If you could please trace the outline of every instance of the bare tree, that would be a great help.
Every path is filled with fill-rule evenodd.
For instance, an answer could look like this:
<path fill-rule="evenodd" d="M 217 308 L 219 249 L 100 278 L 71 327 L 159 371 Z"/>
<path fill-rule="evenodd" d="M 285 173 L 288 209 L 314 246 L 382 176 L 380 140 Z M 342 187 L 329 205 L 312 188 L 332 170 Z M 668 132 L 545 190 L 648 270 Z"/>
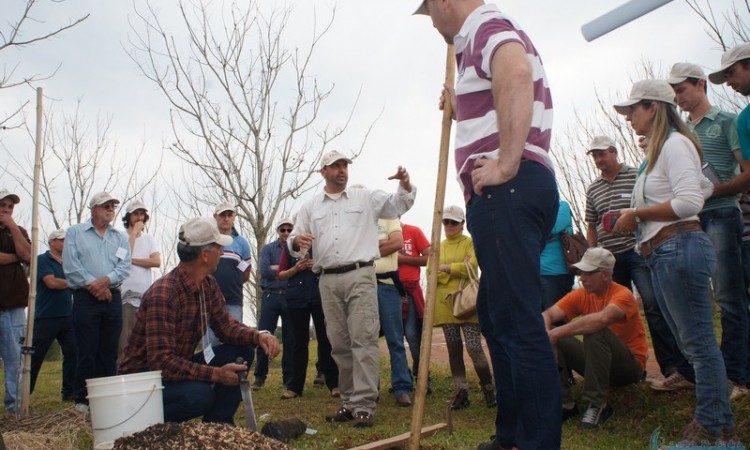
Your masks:
<path fill-rule="evenodd" d="M 318 184 L 317 167 L 323 152 L 346 131 L 356 103 L 356 99 L 343 125 L 318 124 L 322 108 L 334 87 L 323 87 L 310 72 L 310 65 L 320 42 L 329 31 L 335 16 L 335 10 L 320 29 L 315 17 L 310 19 L 311 33 L 305 48 L 289 49 L 284 45 L 291 11 L 274 7 L 268 14 L 255 2 L 234 1 L 219 6 L 206 2 L 178 1 L 179 31 L 167 30 L 159 18 L 164 16 L 155 4 L 147 1 L 131 21 L 131 57 L 146 77 L 153 81 L 171 105 L 171 122 L 175 141 L 171 148 L 172 152 L 194 169 L 195 177 L 180 196 L 181 201 L 210 205 L 224 198 L 237 202 L 241 227 L 248 226 L 250 239 L 259 250 L 272 235 L 276 219 L 288 213 L 288 201 L 298 198 Z M 368 130 L 359 148 L 349 153 L 355 156 L 361 152 Z M 297 36 L 303 31 L 298 28 L 293 31 Z"/>

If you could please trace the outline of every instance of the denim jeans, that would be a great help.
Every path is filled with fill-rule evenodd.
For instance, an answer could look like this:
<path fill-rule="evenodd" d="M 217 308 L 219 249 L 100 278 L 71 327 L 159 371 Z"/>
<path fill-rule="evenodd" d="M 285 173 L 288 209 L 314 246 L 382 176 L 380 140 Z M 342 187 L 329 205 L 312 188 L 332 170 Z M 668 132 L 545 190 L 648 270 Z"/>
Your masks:
<path fill-rule="evenodd" d="M 695 419 L 711 433 L 718 433 L 725 429 L 733 428 L 733 417 L 729 403 L 726 371 L 717 342 L 713 326 L 709 279 L 716 265 L 715 253 L 710 240 L 703 231 L 681 233 L 669 239 L 656 248 L 646 261 L 650 268 L 657 301 L 682 353 L 692 365 L 695 372 L 696 388 L 696 400 Z"/>
<path fill-rule="evenodd" d="M 748 299 L 750 299 L 750 240 L 743 240 L 741 250 L 742 248 L 742 258 L 743 264 L 744 278 L 746 290 L 746 294 L 748 295 Z M 749 329 L 748 348 L 748 377 L 746 382 L 750 387 L 750 331 Z M 750 315 L 750 303 L 748 306 L 748 312 Z"/>
<path fill-rule="evenodd" d="M 285 294 L 273 293 L 264 290 L 262 295 L 261 310 L 258 323 L 258 330 L 266 330 L 273 334 L 275 333 L 279 318 L 281 318 L 282 328 L 282 356 L 281 360 L 282 372 L 282 381 L 285 386 L 291 381 L 293 368 L 292 356 L 293 340 L 293 335 L 292 328 L 285 297 Z M 261 347 L 257 347 L 257 361 L 254 373 L 255 378 L 266 379 L 268 372 L 268 357 Z"/>
<path fill-rule="evenodd" d="M 542 311 L 548 309 L 564 296 L 571 291 L 574 281 L 574 275 L 542 275 L 541 278 L 542 300 Z"/>
<path fill-rule="evenodd" d="M 409 350 L 413 360 L 412 373 L 414 378 L 418 377 L 421 347 L 421 337 L 423 321 L 422 319 L 418 318 L 414 301 L 411 296 L 407 293 L 407 305 L 408 310 L 407 315 L 403 322 L 404 335 L 409 346 Z"/>
<path fill-rule="evenodd" d="M 210 422 L 233 423 L 233 418 L 241 400 L 241 394 L 239 386 L 226 386 L 219 383 L 213 383 L 202 381 L 165 381 L 163 392 L 164 420 L 168 422 L 182 422 L 203 416 L 203 422 Z M 217 345 L 214 349 L 215 355 L 209 366 L 218 367 L 234 361 L 240 356 L 248 362 L 248 367 L 252 362 L 253 352 L 250 346 Z M 203 353 L 199 352 L 193 356 L 192 361 L 201 364 L 205 364 Z"/>
<path fill-rule="evenodd" d="M 243 323 L 243 305 L 226 304 L 226 308 L 229 314 L 236 320 L 241 323 Z M 208 341 L 212 347 L 216 347 L 222 344 L 219 338 L 215 334 L 211 328 L 209 327 L 206 334 Z"/>
<path fill-rule="evenodd" d="M 86 385 L 86 379 L 113 376 L 117 370 L 117 354 L 122 322 L 122 306 L 120 290 L 112 290 L 112 299 L 108 302 L 99 301 L 85 289 L 78 289 L 74 291 L 73 318 L 78 349 L 78 359 L 75 388 L 76 403 L 88 404 Z"/>
<path fill-rule="evenodd" d="M 5 411 L 9 413 L 14 413 L 18 410 L 20 399 L 18 392 L 18 385 L 21 362 L 21 342 L 25 335 L 26 319 L 24 308 L 18 308 L 0 312 L 0 356 L 3 360 L 5 387 L 4 401 Z"/>
<path fill-rule="evenodd" d="M 744 384 L 748 377 L 748 299 L 745 287 L 741 256 L 741 236 L 743 227 L 741 213 L 738 208 L 728 207 L 703 212 L 699 215 L 703 229 L 712 242 L 716 255 L 716 266 L 712 274 L 714 293 L 721 310 L 722 335 L 721 348 L 728 378 L 737 383 Z"/>
<path fill-rule="evenodd" d="M 65 398 L 73 395 L 75 382 L 78 353 L 72 317 L 41 318 L 34 319 L 34 327 L 33 346 L 35 350 L 31 359 L 31 370 L 30 391 L 33 392 L 40 368 L 50 347 L 56 339 L 59 343 L 63 357 L 62 368 L 62 397 Z"/>
<path fill-rule="evenodd" d="M 559 201 L 554 175 L 539 163 L 522 160 L 516 177 L 505 184 L 484 188 L 481 196 L 473 194 L 467 208 L 468 212 L 467 220 L 481 271 L 477 308 L 481 329 L 487 341 L 495 374 L 498 405 L 496 421 L 496 444 L 504 448 L 518 447 L 527 450 L 561 448 L 561 396 L 557 365 L 541 315 L 540 256 L 556 217 Z"/>
<path fill-rule="evenodd" d="M 377 282 L 377 288 L 380 325 L 385 337 L 389 352 L 391 369 L 391 383 L 394 393 L 397 395 L 410 393 L 412 389 L 412 381 L 408 366 L 403 340 L 404 332 L 402 320 L 402 304 L 400 294 L 395 286 Z"/>
<path fill-rule="evenodd" d="M 615 255 L 616 262 L 612 277 L 613 281 L 626 287 L 631 290 L 634 283 L 640 297 L 651 337 L 655 356 L 663 376 L 667 377 L 676 370 L 692 379 L 692 370 L 688 362 L 681 353 L 673 336 L 656 301 L 649 268 L 643 258 L 633 250 Z"/>

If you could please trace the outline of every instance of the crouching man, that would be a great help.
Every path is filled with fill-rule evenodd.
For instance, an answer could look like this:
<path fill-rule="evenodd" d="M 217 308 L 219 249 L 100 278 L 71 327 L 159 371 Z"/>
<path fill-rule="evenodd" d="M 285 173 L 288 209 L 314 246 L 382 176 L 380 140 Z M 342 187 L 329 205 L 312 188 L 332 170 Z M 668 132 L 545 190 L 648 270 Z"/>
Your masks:
<path fill-rule="evenodd" d="M 273 359 L 279 352 L 279 341 L 268 332 L 250 328 L 235 320 L 229 313 L 217 282 L 211 274 L 215 271 L 223 253 L 222 246 L 230 245 L 232 237 L 219 233 L 215 220 L 208 218 L 195 218 L 185 223 L 179 233 L 177 251 L 180 262 L 176 268 L 156 282 L 144 293 L 133 330 L 127 341 L 119 368 L 121 374 L 161 370 L 164 383 L 163 397 L 165 421 L 179 422 L 202 416 L 204 422 L 218 422 L 233 423 L 233 417 L 241 400 L 238 372 L 248 370 L 246 365 L 233 363 L 238 356 L 251 363 L 254 346 L 258 345 Z M 223 344 L 213 347 L 204 336 L 208 328 L 212 328 Z M 200 342 L 203 352 L 193 353 Z"/>
<path fill-rule="evenodd" d="M 582 288 L 577 289 L 566 295 L 553 306 L 543 312 L 543 316 L 550 340 L 556 350 L 561 375 L 560 379 L 563 396 L 562 420 L 574 417 L 578 412 L 567 376 L 571 369 L 584 376 L 583 399 L 589 404 L 578 427 L 582 429 L 596 428 L 613 415 L 612 407 L 607 402 L 607 395 L 610 387 L 622 386 L 639 382 L 646 367 L 647 343 L 637 301 L 629 289 L 612 281 L 612 273 L 616 260 L 611 252 L 602 248 L 589 248 L 576 266 L 579 271 Z M 564 325 L 552 328 L 552 324 L 567 320 Z M 578 334 L 583 336 L 583 341 L 577 339 Z"/>

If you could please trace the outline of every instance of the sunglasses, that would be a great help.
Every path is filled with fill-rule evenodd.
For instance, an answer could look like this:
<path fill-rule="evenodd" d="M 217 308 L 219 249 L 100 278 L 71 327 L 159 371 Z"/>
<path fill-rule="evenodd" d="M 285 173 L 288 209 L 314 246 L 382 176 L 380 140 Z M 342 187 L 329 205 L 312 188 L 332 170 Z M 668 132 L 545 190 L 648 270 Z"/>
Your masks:
<path fill-rule="evenodd" d="M 98 205 L 96 206 L 103 209 L 109 209 L 114 210 L 116 207 L 116 205 L 112 203 L 104 203 L 106 204 Z"/>
<path fill-rule="evenodd" d="M 443 225 L 449 225 L 454 226 L 460 224 L 461 222 L 449 219 L 443 219 L 442 221 Z"/>
<path fill-rule="evenodd" d="M 281 233 L 290 233 L 292 230 L 292 228 L 279 228 L 278 232 L 279 231 Z"/>

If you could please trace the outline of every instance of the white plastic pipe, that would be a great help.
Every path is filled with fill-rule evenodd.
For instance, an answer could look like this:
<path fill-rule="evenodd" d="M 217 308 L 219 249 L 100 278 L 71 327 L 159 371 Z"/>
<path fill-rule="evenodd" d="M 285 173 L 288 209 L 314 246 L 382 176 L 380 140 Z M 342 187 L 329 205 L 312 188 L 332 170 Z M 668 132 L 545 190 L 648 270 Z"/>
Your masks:
<path fill-rule="evenodd" d="M 583 25 L 581 29 L 584 38 L 589 42 L 626 24 L 672 1 L 673 0 L 631 0 L 605 14 Z"/>

